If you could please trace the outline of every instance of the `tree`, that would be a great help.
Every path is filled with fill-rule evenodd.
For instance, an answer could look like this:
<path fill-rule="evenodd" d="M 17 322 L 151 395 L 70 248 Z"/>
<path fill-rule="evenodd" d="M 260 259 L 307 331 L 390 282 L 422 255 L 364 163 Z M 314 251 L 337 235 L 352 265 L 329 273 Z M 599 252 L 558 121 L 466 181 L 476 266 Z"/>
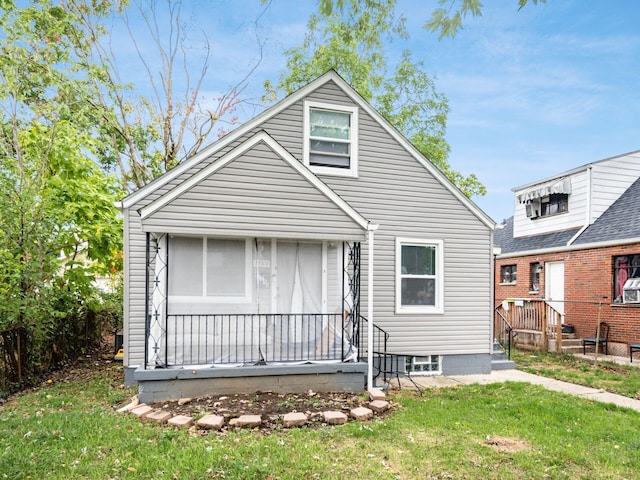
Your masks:
<path fill-rule="evenodd" d="M 135 41 L 138 32 L 129 20 L 126 0 L 31 0 L 17 4 L 11 0 L 0 0 L 0 153 L 0 296 L 0 329 L 24 325 L 42 353 L 53 351 L 70 337 L 58 341 L 64 332 L 77 333 L 78 319 L 100 295 L 94 283 L 96 274 L 116 276 L 121 272 L 122 250 L 122 223 L 114 202 L 177 164 L 182 154 L 194 154 L 209 137 L 218 133 L 220 120 L 236 121 L 230 116 L 241 101 L 241 93 L 251 71 L 210 109 L 201 109 L 199 90 L 207 72 L 209 48 L 205 38 L 205 57 L 194 82 L 187 67 L 187 40 L 180 17 L 180 1 L 167 1 L 168 26 L 161 23 L 155 0 L 142 0 L 133 2 L 161 59 L 161 72 L 157 75 Z M 146 97 L 119 76 L 117 50 L 111 47 L 108 25 L 120 23 L 129 33 L 152 88 L 152 95 Z M 179 81 L 177 64 L 184 67 Z"/>
<path fill-rule="evenodd" d="M 289 94 L 330 69 L 335 69 L 392 124 L 402 132 L 415 146 L 469 197 L 485 193 L 485 188 L 473 174 L 465 176 L 451 168 L 448 161 L 450 148 L 445 138 L 448 104 L 445 96 L 437 92 L 434 81 L 424 72 L 422 63 L 413 61 L 409 52 L 405 50 L 392 72 L 388 73 L 385 41 L 408 37 L 403 18 L 395 15 L 395 0 L 380 2 L 373 0 L 351 0 L 329 15 L 312 15 L 308 23 L 307 33 L 302 46 L 286 51 L 287 61 L 287 73 L 281 76 L 275 89 L 269 81 L 264 86 L 272 96 L 279 90 Z"/>
<path fill-rule="evenodd" d="M 96 298 L 93 282 L 96 274 L 108 275 L 117 272 L 122 249 L 121 236 L 122 225 L 114 203 L 123 193 L 114 178 L 104 173 L 94 161 L 99 143 L 85 123 L 92 118 L 92 110 L 83 100 L 91 93 L 91 85 L 84 77 L 70 75 L 59 67 L 68 65 L 69 46 L 77 38 L 74 20 L 63 8 L 53 5 L 43 8 L 42 4 L 19 9 L 6 2 L 0 18 L 3 35 L 0 41 L 0 293 L 0 329 L 18 326 L 26 327 L 31 341 L 32 361 L 46 365 L 56 347 L 55 339 L 77 322 Z"/>
<path fill-rule="evenodd" d="M 133 0 L 131 9 L 124 8 L 117 0 L 67 0 L 66 9 L 75 16 L 85 42 L 77 44 L 74 53 L 88 73 L 96 94 L 86 100 L 94 109 L 101 139 L 100 160 L 105 168 L 120 173 L 124 188 L 128 191 L 135 190 L 178 164 L 181 159 L 193 155 L 214 136 L 226 132 L 223 126 L 237 123 L 236 110 L 244 101 L 242 94 L 251 76 L 261 61 L 262 44 L 257 38 L 258 58 L 249 71 L 217 99 L 203 99 L 200 94 L 200 89 L 208 75 L 211 47 L 205 33 L 200 40 L 202 60 L 194 75 L 188 66 L 194 55 L 187 43 L 190 39 L 181 16 L 182 1 L 167 0 L 163 10 L 157 0 Z M 113 37 L 104 25 L 106 17 L 125 30 L 138 57 L 140 71 L 146 72 L 151 94 L 143 94 L 121 77 L 118 53 L 111 45 Z M 154 49 L 142 49 L 139 44 L 142 39 L 152 42 Z M 142 21 L 143 29 L 132 21 L 133 16 Z M 160 65 L 159 73 L 154 67 L 155 63 Z"/>
<path fill-rule="evenodd" d="M 450 37 L 455 37 L 458 30 L 463 28 L 463 20 L 469 14 L 474 17 L 482 16 L 482 11 L 483 5 L 480 0 L 461 0 L 460 8 L 454 8 L 456 4 L 456 0 L 437 0 L 441 7 L 434 10 L 433 14 L 424 26 L 428 30 L 434 32 L 439 32 L 439 38 Z M 320 11 L 326 15 L 330 15 L 335 11 L 342 11 L 345 7 L 345 0 L 320 0 Z M 519 11 L 529 3 L 529 0 L 517 0 Z M 546 3 L 546 0 L 531 0 L 532 4 Z M 384 0 L 390 3 L 395 3 L 395 0 Z M 369 0 L 364 0 L 364 3 L 370 3 Z"/>
<path fill-rule="evenodd" d="M 478 0 L 462 0 L 459 9 L 453 8 L 457 0 L 438 0 L 440 5 L 444 5 L 448 4 L 448 8 L 437 8 L 424 26 L 428 30 L 432 32 L 439 32 L 439 39 L 446 37 L 455 37 L 458 30 L 463 28 L 463 21 L 469 13 L 474 17 L 482 16 L 482 3 Z M 529 2 L 529 0 L 518 0 L 518 10 L 524 8 Z M 532 4 L 546 3 L 546 0 L 531 0 Z"/>

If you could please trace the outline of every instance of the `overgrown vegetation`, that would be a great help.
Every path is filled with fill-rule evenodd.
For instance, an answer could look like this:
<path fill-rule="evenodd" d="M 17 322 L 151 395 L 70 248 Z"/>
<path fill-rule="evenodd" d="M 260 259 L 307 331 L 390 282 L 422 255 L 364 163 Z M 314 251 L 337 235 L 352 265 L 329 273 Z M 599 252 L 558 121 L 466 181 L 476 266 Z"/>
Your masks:
<path fill-rule="evenodd" d="M 540 375 L 607 391 L 632 398 L 640 399 L 640 368 L 631 366 L 620 365 L 604 361 L 600 361 L 596 364 L 568 354 L 559 355 L 555 353 L 514 351 L 512 358 L 521 370 Z"/>
<path fill-rule="evenodd" d="M 160 27 L 155 2 L 115 0 L 69 0 L 31 0 L 24 2 L 3 1 L 0 13 L 0 250 L 0 332 L 7 331 L 6 340 L 13 338 L 14 329 L 26 330 L 27 364 L 21 365 L 9 341 L 6 355 L 0 358 L 0 396 L 10 388 L 13 381 L 4 369 L 9 364 L 23 380 L 77 356 L 116 324 L 121 311 L 122 221 L 114 204 L 132 189 L 136 189 L 177 164 L 182 154 L 196 152 L 208 138 L 216 136 L 217 122 L 234 111 L 249 74 L 218 101 L 199 109 L 199 90 L 207 71 L 209 45 L 194 84 L 187 81 L 194 72 L 182 71 L 187 83 L 183 93 L 173 86 L 186 54 L 179 1 L 168 4 L 168 28 Z M 140 95 L 135 86 L 120 78 L 109 28 L 116 25 L 132 34 L 131 44 L 140 56 L 140 63 L 155 88 L 151 98 Z M 145 54 L 160 56 L 163 74 L 157 82 L 137 43 L 126 12 L 130 8 L 143 19 L 156 50 L 145 49 Z M 98 287 L 96 279 L 107 285 L 108 294 Z M 193 145 L 189 146 L 184 139 L 192 135 Z"/>
<path fill-rule="evenodd" d="M 257 431 L 233 431 L 223 435 L 192 436 L 188 431 L 143 422 L 131 415 L 118 414 L 114 411 L 134 392 L 121 386 L 121 368 L 112 363 L 105 368 L 91 362 L 82 373 L 69 371 L 37 390 L 12 399 L 2 407 L 0 419 L 0 478 L 155 478 L 226 479 L 359 478 L 403 479 L 488 478 L 523 479 L 539 478 L 598 479 L 635 478 L 640 470 L 639 447 L 640 413 L 545 390 L 541 387 L 522 383 L 493 384 L 427 390 L 422 398 L 407 390 L 396 394 L 393 399 L 403 405 L 397 412 L 381 421 L 315 429 L 282 429 L 266 436 Z"/>

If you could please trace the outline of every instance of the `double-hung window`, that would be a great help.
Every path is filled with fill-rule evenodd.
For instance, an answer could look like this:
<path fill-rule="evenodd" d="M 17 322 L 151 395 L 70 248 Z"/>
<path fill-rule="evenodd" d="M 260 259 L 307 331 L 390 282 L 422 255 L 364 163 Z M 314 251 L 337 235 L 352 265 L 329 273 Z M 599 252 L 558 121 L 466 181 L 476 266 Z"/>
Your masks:
<path fill-rule="evenodd" d="M 534 262 L 530 264 L 530 292 L 539 292 L 540 286 L 540 274 L 542 270 L 542 265 L 538 262 Z"/>
<path fill-rule="evenodd" d="M 304 160 L 311 170 L 320 174 L 351 176 L 357 176 L 357 149 L 358 109 L 354 107 L 341 106 L 308 101 L 305 104 L 305 127 Z"/>
<path fill-rule="evenodd" d="M 443 245 L 442 240 L 427 240 L 404 238 L 397 238 L 396 243 L 396 313 L 443 313 L 444 288 Z"/>
<path fill-rule="evenodd" d="M 501 283 L 506 284 L 515 284 L 517 280 L 517 265 L 502 265 L 501 268 Z"/>

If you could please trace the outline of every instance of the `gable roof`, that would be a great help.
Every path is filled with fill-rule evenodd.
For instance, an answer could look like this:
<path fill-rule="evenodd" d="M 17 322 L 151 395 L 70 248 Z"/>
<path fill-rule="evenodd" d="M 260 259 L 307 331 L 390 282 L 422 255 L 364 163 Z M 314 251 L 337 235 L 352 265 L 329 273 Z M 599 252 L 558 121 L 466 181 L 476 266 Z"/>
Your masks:
<path fill-rule="evenodd" d="M 607 209 L 607 210 L 574 241 L 573 245 L 580 245 L 592 243 L 635 238 L 634 239 L 640 238 L 640 177 Z"/>
<path fill-rule="evenodd" d="M 315 90 L 329 82 L 333 82 L 357 105 L 365 111 L 391 135 L 404 149 L 428 171 L 484 224 L 491 228 L 495 228 L 495 222 L 472 201 L 468 198 L 434 165 L 429 161 L 394 127 L 363 98 L 339 75 L 333 70 L 331 70 L 285 98 L 272 107 L 264 111 L 217 141 L 203 149 L 195 155 L 183 161 L 177 166 L 125 198 L 121 202 L 120 207 L 124 209 L 129 208 L 164 186 L 182 174 L 206 159 L 213 154 L 229 145 L 267 120 L 283 111 Z"/>
<path fill-rule="evenodd" d="M 260 143 L 264 143 L 269 148 L 313 187 L 329 200 L 365 231 L 376 228 L 353 208 L 277 142 L 265 132 L 261 131 L 248 139 L 223 156 L 202 169 L 185 181 L 179 184 L 141 209 L 140 214 L 142 220 L 151 216 L 175 199 L 196 186 Z"/>

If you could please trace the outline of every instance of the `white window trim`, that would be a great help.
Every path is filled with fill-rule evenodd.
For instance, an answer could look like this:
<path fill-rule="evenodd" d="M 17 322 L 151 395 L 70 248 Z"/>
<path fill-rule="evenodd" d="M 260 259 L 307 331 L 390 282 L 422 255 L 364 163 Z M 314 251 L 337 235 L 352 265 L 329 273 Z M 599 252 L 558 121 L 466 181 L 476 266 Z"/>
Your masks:
<path fill-rule="evenodd" d="M 427 376 L 442 375 L 442 356 L 437 354 L 438 360 L 438 370 L 422 371 L 413 371 L 407 370 L 405 364 L 405 373 L 410 376 Z M 407 357 L 410 358 L 411 365 L 429 365 L 432 363 L 429 361 L 416 361 L 417 358 L 426 358 L 432 355 L 423 355 L 425 356 L 411 357 Z"/>
<path fill-rule="evenodd" d="M 303 133 L 304 137 L 303 148 L 303 163 L 313 172 L 317 174 L 339 176 L 358 177 L 358 127 L 359 123 L 358 118 L 358 107 L 354 107 L 306 100 L 304 102 L 304 120 Z M 342 168 L 310 165 L 310 113 L 311 109 L 318 109 L 351 114 L 350 139 L 350 169 Z"/>
<path fill-rule="evenodd" d="M 170 295 L 168 298 L 169 303 L 191 303 L 195 302 L 205 304 L 246 304 L 252 302 L 252 268 L 253 264 L 252 259 L 253 254 L 252 249 L 251 239 L 247 238 L 243 239 L 236 239 L 245 241 L 245 276 L 244 295 L 240 296 L 217 296 L 207 295 L 207 278 L 206 274 L 207 256 L 207 251 L 206 244 L 207 238 L 215 239 L 215 237 L 202 237 L 203 247 L 202 287 L 201 295 Z M 168 247 L 171 248 L 171 242 Z"/>
<path fill-rule="evenodd" d="M 442 240 L 422 239 L 399 237 L 396 240 L 396 253 L 395 257 L 396 265 L 395 281 L 396 285 L 396 314 L 444 314 L 444 246 Z M 402 305 L 401 301 L 402 297 L 402 275 L 401 271 L 402 259 L 402 245 L 431 246 L 436 246 L 436 282 L 435 305 L 431 306 L 427 305 Z"/>

